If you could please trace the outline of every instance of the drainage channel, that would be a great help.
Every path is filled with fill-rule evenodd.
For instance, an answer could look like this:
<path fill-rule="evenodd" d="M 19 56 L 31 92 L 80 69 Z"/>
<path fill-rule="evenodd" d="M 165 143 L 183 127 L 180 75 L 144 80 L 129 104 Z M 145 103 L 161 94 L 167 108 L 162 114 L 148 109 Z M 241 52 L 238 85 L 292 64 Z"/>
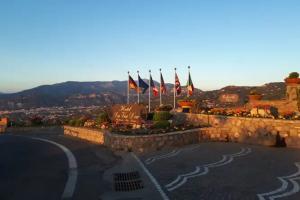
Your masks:
<path fill-rule="evenodd" d="M 117 173 L 113 174 L 114 178 L 114 185 L 115 191 L 120 192 L 128 192 L 142 189 L 144 188 L 143 183 L 141 179 L 140 175 L 138 171 L 132 171 L 134 172 L 122 173 Z"/>

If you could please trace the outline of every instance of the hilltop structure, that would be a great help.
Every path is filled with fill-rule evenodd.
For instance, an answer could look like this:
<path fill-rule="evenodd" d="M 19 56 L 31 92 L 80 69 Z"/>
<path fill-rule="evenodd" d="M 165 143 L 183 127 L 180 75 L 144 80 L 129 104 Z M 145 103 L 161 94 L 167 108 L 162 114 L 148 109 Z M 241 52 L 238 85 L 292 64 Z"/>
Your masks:
<path fill-rule="evenodd" d="M 286 89 L 286 95 L 285 99 L 277 100 L 262 100 L 262 96 L 259 94 L 254 93 L 249 95 L 249 102 L 245 106 L 249 109 L 258 109 L 270 110 L 270 113 L 272 108 L 276 108 L 278 112 L 278 114 L 283 115 L 291 114 L 295 113 L 296 114 L 300 114 L 300 81 L 299 74 L 295 72 L 292 72 L 289 77 L 285 79 Z"/>

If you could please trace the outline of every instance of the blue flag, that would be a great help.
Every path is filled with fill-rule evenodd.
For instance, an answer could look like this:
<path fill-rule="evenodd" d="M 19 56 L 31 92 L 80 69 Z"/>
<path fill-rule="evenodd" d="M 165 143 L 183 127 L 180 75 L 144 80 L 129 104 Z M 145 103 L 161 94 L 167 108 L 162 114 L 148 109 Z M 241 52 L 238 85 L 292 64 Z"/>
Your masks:
<path fill-rule="evenodd" d="M 139 87 L 142 88 L 143 88 L 143 93 L 142 91 L 143 95 L 147 90 L 149 87 L 149 85 L 141 79 L 139 75 L 138 74 Z"/>

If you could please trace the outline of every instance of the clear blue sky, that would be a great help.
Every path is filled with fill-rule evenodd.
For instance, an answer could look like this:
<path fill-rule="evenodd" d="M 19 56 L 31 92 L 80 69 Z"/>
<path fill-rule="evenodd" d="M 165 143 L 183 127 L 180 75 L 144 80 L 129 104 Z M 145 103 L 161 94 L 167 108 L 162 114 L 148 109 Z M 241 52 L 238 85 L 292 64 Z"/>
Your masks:
<path fill-rule="evenodd" d="M 132 71 L 135 78 L 137 69 L 141 70 L 141 76 L 146 78 L 148 69 L 154 71 L 153 78 L 157 80 L 159 76 L 158 69 L 162 67 L 166 82 L 173 82 L 173 67 L 179 68 L 178 73 L 182 83 L 186 84 L 187 74 L 187 66 L 190 65 L 193 80 L 196 87 L 206 90 L 214 89 L 229 85 L 259 85 L 273 81 L 281 81 L 291 71 L 300 71 L 300 0 L 294 0 L 187 0 L 57 0 L 0 0 L 0 92 L 12 92 L 40 85 L 68 81 L 95 81 L 126 80 L 127 70 Z"/>

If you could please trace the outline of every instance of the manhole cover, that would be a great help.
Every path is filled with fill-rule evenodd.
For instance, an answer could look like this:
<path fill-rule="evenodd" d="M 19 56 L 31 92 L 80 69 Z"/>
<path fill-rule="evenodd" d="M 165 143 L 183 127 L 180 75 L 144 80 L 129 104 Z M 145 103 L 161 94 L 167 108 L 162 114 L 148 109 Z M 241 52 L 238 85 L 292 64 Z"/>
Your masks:
<path fill-rule="evenodd" d="M 135 172 L 123 173 L 118 173 L 114 174 L 114 182 L 115 190 L 118 191 L 124 191 L 122 192 L 132 191 L 136 190 L 143 189 L 143 183 L 141 179 L 138 171 L 133 171 Z"/>

